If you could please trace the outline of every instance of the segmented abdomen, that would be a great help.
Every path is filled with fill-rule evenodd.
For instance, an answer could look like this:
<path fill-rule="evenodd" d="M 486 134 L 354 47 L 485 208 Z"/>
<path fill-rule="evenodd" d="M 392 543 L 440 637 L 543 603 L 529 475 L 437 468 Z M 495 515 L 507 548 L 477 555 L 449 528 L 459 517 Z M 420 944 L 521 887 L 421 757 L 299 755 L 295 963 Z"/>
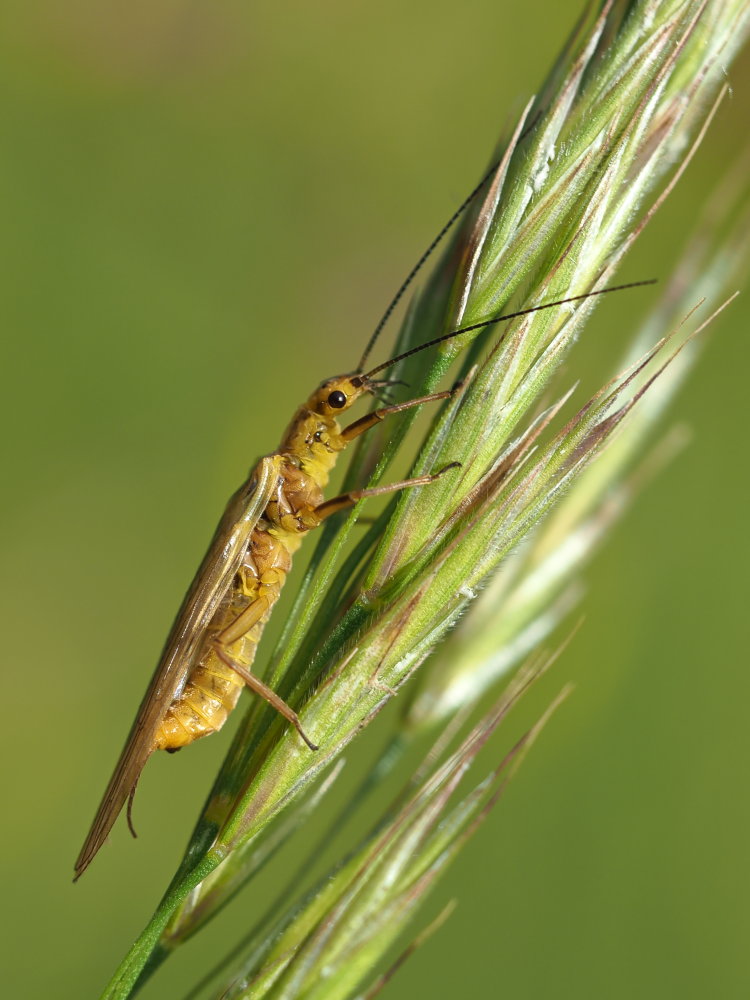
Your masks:
<path fill-rule="evenodd" d="M 180 695 L 168 709 L 156 733 L 152 749 L 175 750 L 220 729 L 237 702 L 244 685 L 242 678 L 222 660 L 216 650 L 216 641 L 219 634 L 250 606 L 260 602 L 258 619 L 245 635 L 233 642 L 222 646 L 222 652 L 246 669 L 251 668 L 264 626 L 279 595 L 291 565 L 291 557 L 300 540 L 300 535 L 276 529 L 269 530 L 269 525 L 261 519 L 253 532 L 242 564 L 231 587 L 207 629 L 202 652 Z"/>

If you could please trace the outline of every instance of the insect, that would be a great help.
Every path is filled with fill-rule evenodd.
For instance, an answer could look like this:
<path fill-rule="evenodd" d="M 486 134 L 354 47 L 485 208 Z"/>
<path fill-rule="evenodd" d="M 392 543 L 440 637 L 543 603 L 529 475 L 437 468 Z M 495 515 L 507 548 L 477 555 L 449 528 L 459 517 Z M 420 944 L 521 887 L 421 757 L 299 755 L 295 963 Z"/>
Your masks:
<path fill-rule="evenodd" d="M 364 397 L 377 395 L 393 382 L 375 376 L 411 355 L 464 333 L 521 315 L 632 285 L 610 287 L 486 320 L 432 339 L 365 372 L 364 363 L 389 314 L 433 248 L 479 189 L 481 184 L 452 218 L 401 287 L 371 339 L 357 371 L 325 380 L 296 411 L 276 452 L 262 458 L 230 500 L 206 554 L 179 611 L 119 759 L 74 867 L 77 880 L 102 846 L 127 801 L 129 809 L 139 777 L 150 755 L 157 750 L 175 751 L 221 728 L 245 687 L 262 697 L 292 725 L 312 752 L 318 748 L 304 730 L 295 711 L 251 671 L 258 642 L 291 567 L 292 557 L 305 535 L 334 514 L 365 498 L 427 485 L 459 464 L 451 463 L 433 473 L 374 488 L 351 491 L 327 500 L 322 493 L 339 454 L 355 439 L 393 414 L 451 397 L 461 386 L 374 410 L 342 428 L 337 419 Z"/>

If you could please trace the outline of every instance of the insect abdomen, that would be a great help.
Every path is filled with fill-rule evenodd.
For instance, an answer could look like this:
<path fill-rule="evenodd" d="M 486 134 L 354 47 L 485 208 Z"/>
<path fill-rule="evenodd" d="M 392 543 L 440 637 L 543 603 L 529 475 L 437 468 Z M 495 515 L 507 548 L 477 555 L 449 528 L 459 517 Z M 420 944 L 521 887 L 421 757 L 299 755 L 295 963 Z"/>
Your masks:
<path fill-rule="evenodd" d="M 222 662 L 212 649 L 193 671 L 180 696 L 170 707 L 164 717 L 154 739 L 153 749 L 176 750 L 204 736 L 219 730 L 236 704 L 244 684 L 238 674 Z"/>
<path fill-rule="evenodd" d="M 237 702 L 244 685 L 243 679 L 217 652 L 216 641 L 221 632 L 251 606 L 258 607 L 258 620 L 240 639 L 221 645 L 222 653 L 247 670 L 251 668 L 264 626 L 279 596 L 291 563 L 291 550 L 299 543 L 297 538 L 278 537 L 260 526 L 253 533 L 246 555 L 230 591 L 218 609 L 207 630 L 202 655 L 189 675 L 181 693 L 168 709 L 155 735 L 152 750 L 176 750 L 220 729 Z"/>

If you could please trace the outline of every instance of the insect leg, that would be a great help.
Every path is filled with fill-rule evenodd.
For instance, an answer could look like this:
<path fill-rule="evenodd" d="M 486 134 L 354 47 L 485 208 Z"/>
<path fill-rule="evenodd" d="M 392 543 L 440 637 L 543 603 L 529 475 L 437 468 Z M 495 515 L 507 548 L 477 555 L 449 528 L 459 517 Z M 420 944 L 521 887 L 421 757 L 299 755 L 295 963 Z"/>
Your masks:
<path fill-rule="evenodd" d="M 390 415 L 430 402 L 437 401 L 449 398 L 462 388 L 463 383 L 458 383 L 453 389 L 432 394 L 374 410 L 346 427 L 341 432 L 341 437 L 348 443 Z"/>
<path fill-rule="evenodd" d="M 434 482 L 447 471 L 461 466 L 460 462 L 451 462 L 436 473 L 404 480 L 390 484 L 371 488 L 352 491 L 342 494 L 327 501 L 312 509 L 306 517 L 306 521 L 312 521 L 311 527 L 317 525 L 333 514 L 354 504 L 361 499 L 397 492 L 407 488 L 422 486 Z"/>
<path fill-rule="evenodd" d="M 260 597 L 254 601 L 226 627 L 217 635 L 217 641 L 223 646 L 229 646 L 247 634 L 268 612 L 271 606 L 265 597 Z"/>
<path fill-rule="evenodd" d="M 320 748 L 310 740 L 303 730 L 298 716 L 289 705 L 259 678 L 246 668 L 234 660 L 227 652 L 222 643 L 217 640 L 212 645 L 218 656 L 227 666 L 238 674 L 249 688 L 261 697 L 294 726 L 306 744 L 313 752 Z"/>

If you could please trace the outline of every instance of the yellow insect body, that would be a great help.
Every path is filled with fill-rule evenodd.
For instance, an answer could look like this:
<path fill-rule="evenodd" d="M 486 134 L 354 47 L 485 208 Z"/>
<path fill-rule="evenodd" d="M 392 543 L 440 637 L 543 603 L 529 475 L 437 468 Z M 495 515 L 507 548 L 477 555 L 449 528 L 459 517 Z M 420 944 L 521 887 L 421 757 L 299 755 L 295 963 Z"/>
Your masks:
<path fill-rule="evenodd" d="M 356 491 L 325 501 L 322 494 L 338 455 L 348 443 L 388 414 L 433 399 L 442 399 L 451 393 L 438 393 L 423 399 L 376 410 L 341 430 L 334 414 L 347 410 L 364 394 L 373 392 L 380 383 L 373 382 L 367 375 L 338 376 L 323 383 L 297 411 L 284 436 L 278 452 L 261 459 L 229 502 L 214 538 L 179 611 L 154 674 L 76 864 L 76 877 L 80 876 L 104 842 L 125 802 L 133 795 L 140 773 L 154 750 L 174 751 L 221 728 L 246 685 L 266 700 L 294 725 L 311 750 L 317 749 L 305 733 L 294 710 L 250 671 L 259 640 L 291 566 L 292 558 L 304 535 L 327 517 L 364 496 L 432 481 L 436 476 L 425 476 L 392 486 Z"/>
<path fill-rule="evenodd" d="M 242 562 L 228 591 L 207 628 L 202 652 L 178 697 L 172 702 L 156 732 L 151 750 L 176 750 L 203 736 L 219 730 L 236 704 L 246 683 L 235 667 L 251 668 L 264 627 L 279 596 L 304 533 L 317 525 L 321 519 L 313 512 L 323 504 L 323 491 L 338 455 L 347 444 L 327 401 L 342 379 L 326 382 L 296 413 L 279 448 L 279 475 L 277 487 L 252 533 Z M 350 380 L 344 378 L 347 401 L 340 409 L 347 408 L 362 392 L 353 392 Z M 217 650 L 217 643 L 222 647 L 223 658 Z M 238 629 L 245 629 L 234 639 Z"/>

